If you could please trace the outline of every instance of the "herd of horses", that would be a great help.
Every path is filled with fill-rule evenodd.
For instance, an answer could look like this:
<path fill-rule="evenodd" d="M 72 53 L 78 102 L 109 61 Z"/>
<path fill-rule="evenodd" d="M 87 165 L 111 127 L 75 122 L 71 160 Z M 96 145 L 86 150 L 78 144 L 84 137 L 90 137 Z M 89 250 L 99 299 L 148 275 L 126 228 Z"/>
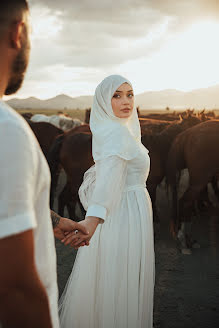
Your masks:
<path fill-rule="evenodd" d="M 199 247 L 193 241 L 191 229 L 193 217 L 198 215 L 209 202 L 207 187 L 210 182 L 219 201 L 219 192 L 217 183 L 219 175 L 219 153 L 217 148 L 219 143 L 219 119 L 213 111 L 196 113 L 190 110 L 170 113 L 142 115 L 138 107 L 138 112 L 142 135 L 142 142 L 149 151 L 151 163 L 149 176 L 147 182 L 147 187 L 151 197 L 153 209 L 155 225 L 160 225 L 156 207 L 156 195 L 158 187 L 164 180 L 168 196 L 171 201 L 170 229 L 172 234 L 178 241 L 183 254 L 191 254 L 192 247 Z M 78 196 L 78 190 L 82 182 L 85 171 L 94 164 L 92 156 L 92 138 L 89 123 L 90 110 L 86 110 L 84 123 L 64 131 L 50 122 L 35 122 L 29 117 L 24 116 L 36 136 L 49 165 L 51 172 L 51 190 L 50 205 L 52 209 L 60 170 L 64 169 L 67 179 L 64 187 L 58 198 L 58 213 L 63 217 L 65 205 L 68 210 L 70 218 L 77 220 L 75 213 L 76 203 L 80 205 L 82 211 L 84 211 Z M 181 173 L 185 168 L 189 172 L 189 181 L 186 191 L 179 198 L 179 185 Z"/>

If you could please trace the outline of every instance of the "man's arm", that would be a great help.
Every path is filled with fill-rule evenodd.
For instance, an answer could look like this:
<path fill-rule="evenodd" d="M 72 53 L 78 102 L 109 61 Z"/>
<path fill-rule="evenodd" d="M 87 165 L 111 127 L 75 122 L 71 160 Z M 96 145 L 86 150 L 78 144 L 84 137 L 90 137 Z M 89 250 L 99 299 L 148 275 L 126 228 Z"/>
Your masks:
<path fill-rule="evenodd" d="M 52 221 L 53 229 L 57 227 L 57 226 L 60 222 L 61 218 L 61 216 L 56 213 L 52 210 L 50 210 L 51 216 Z"/>
<path fill-rule="evenodd" d="M 79 230 L 82 234 L 86 235 L 90 234 L 89 233 L 85 227 L 80 225 L 79 223 L 67 218 L 64 218 L 60 216 L 52 210 L 50 210 L 51 217 L 54 233 L 55 237 L 60 240 L 63 240 L 65 237 L 65 233 L 74 231 L 75 230 Z M 89 242 L 87 242 L 82 245 L 89 245 Z"/>
<path fill-rule="evenodd" d="M 45 289 L 40 280 L 36 269 L 34 255 L 34 248 L 33 233 L 31 229 L 23 233 L 0 239 L 0 257 L 1 261 L 0 278 L 0 320 L 6 327 L 39 328 L 51 328 L 52 326 L 49 310 L 48 298 Z"/>

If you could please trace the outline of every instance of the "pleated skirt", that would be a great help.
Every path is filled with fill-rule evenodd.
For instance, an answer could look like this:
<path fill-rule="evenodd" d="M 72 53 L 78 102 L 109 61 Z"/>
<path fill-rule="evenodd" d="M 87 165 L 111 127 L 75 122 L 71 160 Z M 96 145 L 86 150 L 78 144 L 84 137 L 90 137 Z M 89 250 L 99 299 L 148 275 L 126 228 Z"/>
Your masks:
<path fill-rule="evenodd" d="M 148 193 L 145 188 L 140 188 L 135 190 L 130 190 L 123 193 L 119 208 L 115 210 L 111 210 L 109 215 L 103 224 L 99 224 L 90 242 L 89 246 L 82 247 L 78 251 L 74 265 L 59 304 L 60 318 L 61 328 L 153 328 L 153 308 L 155 273 L 154 240 L 152 210 L 151 201 Z"/>

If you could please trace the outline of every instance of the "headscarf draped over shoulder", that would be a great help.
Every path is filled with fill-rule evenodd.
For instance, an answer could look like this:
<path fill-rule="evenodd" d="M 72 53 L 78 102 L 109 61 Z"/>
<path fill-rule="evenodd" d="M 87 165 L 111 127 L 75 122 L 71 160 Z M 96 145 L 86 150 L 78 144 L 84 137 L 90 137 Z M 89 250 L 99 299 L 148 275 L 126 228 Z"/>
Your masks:
<path fill-rule="evenodd" d="M 139 121 L 136 108 L 133 109 L 132 115 L 128 118 L 119 118 L 115 116 L 111 104 L 111 100 L 115 92 L 123 83 L 127 83 L 132 87 L 131 83 L 125 78 L 119 75 L 111 75 L 106 78 L 97 86 L 94 97 L 90 119 L 90 126 L 92 133 L 92 153 L 94 161 L 97 161 L 108 157 L 109 156 L 116 155 L 126 160 L 130 160 L 136 157 L 138 150 L 138 146 L 137 144 L 141 142 L 141 133 Z"/>

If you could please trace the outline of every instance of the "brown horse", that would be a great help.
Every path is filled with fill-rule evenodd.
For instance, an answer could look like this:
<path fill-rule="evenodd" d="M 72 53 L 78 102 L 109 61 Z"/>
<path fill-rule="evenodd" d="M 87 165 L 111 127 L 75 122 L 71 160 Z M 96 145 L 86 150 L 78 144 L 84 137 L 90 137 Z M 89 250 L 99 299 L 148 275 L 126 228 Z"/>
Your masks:
<path fill-rule="evenodd" d="M 33 115 L 31 112 L 24 112 L 26 113 L 21 113 L 21 116 L 26 119 L 29 119 L 30 120 Z"/>
<path fill-rule="evenodd" d="M 172 123 L 168 121 L 163 121 L 155 119 L 139 118 L 139 120 L 141 128 L 141 133 L 143 136 L 146 132 L 147 135 L 148 131 L 149 131 L 154 134 L 159 133 L 162 131 Z"/>
<path fill-rule="evenodd" d="M 172 121 L 179 120 L 180 118 L 180 114 L 175 112 L 173 113 L 167 113 L 169 114 L 165 113 L 161 114 L 155 113 L 147 114 L 145 115 L 139 114 L 139 118 L 144 118 L 153 119 L 161 121 Z"/>
<path fill-rule="evenodd" d="M 69 130 L 64 133 L 66 137 L 72 135 L 76 134 L 77 133 L 91 133 L 91 132 L 90 128 L 88 124 L 83 124 L 83 125 L 75 127 L 75 128 Z"/>
<path fill-rule="evenodd" d="M 36 137 L 45 156 L 47 156 L 47 155 L 52 144 L 57 136 L 63 134 L 63 130 L 60 129 L 49 123 L 45 122 L 33 122 L 30 120 L 26 119 L 26 120 L 30 126 Z"/>
<path fill-rule="evenodd" d="M 67 182 L 63 190 L 59 196 L 58 203 L 58 211 L 60 215 L 63 215 L 65 205 L 68 209 L 69 215 L 72 219 L 75 219 L 75 208 L 76 204 L 79 200 L 78 195 L 78 190 L 83 180 L 83 176 L 85 172 L 93 163 L 91 148 L 91 133 L 88 125 L 86 126 L 81 126 L 65 133 L 56 139 L 47 157 L 51 172 L 52 179 L 51 188 L 51 196 L 50 201 L 52 209 L 54 198 L 54 194 L 57 183 L 60 165 L 62 166 L 67 176 Z"/>
<path fill-rule="evenodd" d="M 147 182 L 148 190 L 150 194 L 152 202 L 153 208 L 154 218 L 156 222 L 158 222 L 158 218 L 155 204 L 156 202 L 156 193 L 157 187 L 162 181 L 165 176 L 166 170 L 166 166 L 167 156 L 172 143 L 177 135 L 181 132 L 201 122 L 196 116 L 189 115 L 178 123 L 173 123 L 170 125 L 160 133 L 154 135 L 149 133 L 142 136 L 142 142 L 149 151 L 151 163 L 149 176 Z"/>
<path fill-rule="evenodd" d="M 219 138 L 219 121 L 215 120 L 204 122 L 185 131 L 178 135 L 171 146 L 168 156 L 166 173 L 168 182 L 172 194 L 173 206 L 173 211 L 171 219 L 171 230 L 174 236 L 178 237 L 183 254 L 191 254 L 192 239 L 191 230 L 191 218 L 196 212 L 195 205 L 201 193 L 206 187 L 209 182 L 214 181 L 214 187 L 217 192 L 217 185 L 215 185 L 215 179 L 219 174 L 219 154 L 218 150 Z M 186 191 L 178 202 L 178 189 L 177 187 L 181 171 L 181 170 L 188 167 L 189 175 L 189 185 Z"/>

